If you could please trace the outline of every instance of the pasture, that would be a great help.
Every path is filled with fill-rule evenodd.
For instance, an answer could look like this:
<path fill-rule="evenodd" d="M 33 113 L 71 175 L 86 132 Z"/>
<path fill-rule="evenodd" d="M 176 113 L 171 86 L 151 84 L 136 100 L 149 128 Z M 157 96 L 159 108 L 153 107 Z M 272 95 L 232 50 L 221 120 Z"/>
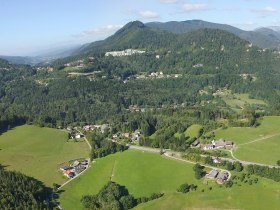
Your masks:
<path fill-rule="evenodd" d="M 35 178 L 41 181 L 48 186 L 52 186 L 53 183 L 62 184 L 67 180 L 58 169 L 59 164 L 78 158 L 83 158 L 88 157 L 89 149 L 85 142 L 67 142 L 67 133 L 63 131 L 49 128 L 42 128 L 30 125 L 22 125 L 0 135 L 0 163 L 8 168 L 8 170 L 14 170 L 19 171 L 27 175 Z"/>
<path fill-rule="evenodd" d="M 276 116 L 268 116 L 263 118 L 261 125 L 255 128 L 254 127 L 250 128 L 231 127 L 226 129 L 219 129 L 215 131 L 215 138 L 217 139 L 222 138 L 234 141 L 237 146 L 237 150 L 233 154 L 239 159 L 249 161 L 270 164 L 275 165 L 276 161 L 280 159 L 279 149 L 280 147 L 280 132 L 279 128 L 280 122 L 280 117 Z"/>
<path fill-rule="evenodd" d="M 222 186 L 211 183 L 205 184 L 203 180 L 196 180 L 192 169 L 193 165 L 175 160 L 168 159 L 157 154 L 131 150 L 123 152 L 108 156 L 97 160 L 85 174 L 72 182 L 63 189 L 59 200 L 63 209 L 72 210 L 77 210 L 82 209 L 80 202 L 82 195 L 91 194 L 96 194 L 109 179 L 112 175 L 112 180 L 127 187 L 129 191 L 136 197 L 147 196 L 154 192 L 165 192 L 164 197 L 135 207 L 135 209 L 168 209 L 172 210 L 183 209 L 234 209 L 257 210 L 265 209 L 276 210 L 280 204 L 280 195 L 279 184 L 269 180 L 259 178 L 259 183 L 255 185 L 251 185 L 243 183 L 239 186 L 235 185 L 231 188 L 226 188 Z M 186 194 L 177 193 L 176 190 L 181 183 L 195 183 L 198 187 L 197 191 Z"/>

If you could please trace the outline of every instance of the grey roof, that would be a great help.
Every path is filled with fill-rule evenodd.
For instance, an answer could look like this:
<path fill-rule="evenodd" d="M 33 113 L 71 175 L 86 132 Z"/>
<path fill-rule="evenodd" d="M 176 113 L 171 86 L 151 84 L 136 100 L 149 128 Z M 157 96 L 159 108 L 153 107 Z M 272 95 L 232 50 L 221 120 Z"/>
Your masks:
<path fill-rule="evenodd" d="M 228 176 L 228 173 L 224 172 L 223 173 L 219 173 L 217 177 L 217 179 L 227 180 Z"/>
<path fill-rule="evenodd" d="M 199 139 L 196 139 L 192 144 L 193 146 L 197 146 L 200 142 Z"/>
<path fill-rule="evenodd" d="M 79 161 L 75 160 L 73 163 L 73 167 L 75 167 L 79 165 L 81 163 Z"/>
<path fill-rule="evenodd" d="M 212 178 L 216 178 L 219 173 L 217 170 L 212 170 L 209 174 L 208 176 Z"/>

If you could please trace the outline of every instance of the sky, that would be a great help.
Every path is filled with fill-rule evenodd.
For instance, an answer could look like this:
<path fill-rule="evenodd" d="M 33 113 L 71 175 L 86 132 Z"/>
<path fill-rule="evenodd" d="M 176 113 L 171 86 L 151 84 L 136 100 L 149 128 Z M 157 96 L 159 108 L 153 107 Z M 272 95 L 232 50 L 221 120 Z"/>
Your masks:
<path fill-rule="evenodd" d="M 103 39 L 111 35 L 127 23 L 131 21 L 138 20 L 145 22 L 153 22 L 182 21 L 196 19 L 212 22 L 232 25 L 245 30 L 252 30 L 259 27 L 270 26 L 280 26 L 280 3 L 276 0 L 236 0 L 232 1 L 220 0 L 0 0 L 0 55 L 34 55 L 48 49 L 62 48 L 91 42 Z"/>

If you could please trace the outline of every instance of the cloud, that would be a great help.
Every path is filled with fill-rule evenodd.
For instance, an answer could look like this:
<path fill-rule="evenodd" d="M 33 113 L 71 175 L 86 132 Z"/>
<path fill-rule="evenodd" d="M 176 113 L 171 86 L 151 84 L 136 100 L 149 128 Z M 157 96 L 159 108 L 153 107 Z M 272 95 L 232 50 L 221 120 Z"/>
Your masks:
<path fill-rule="evenodd" d="M 103 38 L 112 34 L 122 27 L 124 26 L 122 25 L 109 25 L 102 27 L 84 31 L 78 34 L 73 35 L 74 38 L 88 38 L 86 37 L 95 38 Z"/>
<path fill-rule="evenodd" d="M 276 9 L 270 6 L 268 6 L 263 8 L 257 9 L 252 9 L 251 11 L 259 14 L 263 16 L 267 16 L 271 14 L 276 13 L 277 11 Z"/>
<path fill-rule="evenodd" d="M 208 9 L 208 5 L 203 3 L 192 3 L 194 4 L 188 3 L 186 3 L 181 6 L 181 10 L 184 12 L 188 12 L 189 14 L 189 12 L 200 11 Z"/>
<path fill-rule="evenodd" d="M 178 2 L 178 0 L 159 0 L 160 3 L 169 4 L 173 4 Z"/>
<path fill-rule="evenodd" d="M 148 11 L 140 11 L 139 14 L 141 17 L 146 18 L 152 19 L 153 18 L 158 18 L 159 16 L 159 14 L 155 12 L 147 10 Z"/>

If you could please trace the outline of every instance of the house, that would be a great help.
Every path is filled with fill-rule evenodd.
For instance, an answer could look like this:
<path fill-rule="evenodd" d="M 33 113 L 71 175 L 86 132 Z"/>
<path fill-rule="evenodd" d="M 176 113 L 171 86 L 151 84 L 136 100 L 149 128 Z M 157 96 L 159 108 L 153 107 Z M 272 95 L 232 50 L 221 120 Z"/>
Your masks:
<path fill-rule="evenodd" d="M 85 136 L 81 133 L 77 133 L 75 136 L 75 138 L 79 139 L 80 138 L 84 137 Z"/>
<path fill-rule="evenodd" d="M 70 170 L 65 170 L 64 173 L 64 175 L 68 177 L 69 178 L 73 178 L 75 175 L 75 173 Z"/>
<path fill-rule="evenodd" d="M 192 144 L 193 147 L 198 147 L 200 143 L 199 139 L 196 139 Z"/>
<path fill-rule="evenodd" d="M 212 143 L 215 149 L 216 147 L 216 149 L 223 148 L 228 148 L 233 146 L 233 142 L 224 140 L 225 139 L 220 139 L 216 141 L 213 140 Z"/>
<path fill-rule="evenodd" d="M 209 178 L 214 179 L 218 176 L 219 172 L 216 170 L 214 169 L 211 171 L 210 172 L 208 175 Z"/>
<path fill-rule="evenodd" d="M 128 133 L 122 133 L 121 136 L 125 138 L 129 138 L 130 136 L 130 134 Z"/>
<path fill-rule="evenodd" d="M 230 175 L 226 172 L 220 172 L 217 177 L 217 181 L 219 184 L 223 184 L 226 180 L 227 182 L 227 180 L 229 176 Z"/>
<path fill-rule="evenodd" d="M 132 134 L 131 140 L 134 141 L 139 140 L 141 135 L 141 132 L 137 130 L 133 133 L 135 134 Z"/>
<path fill-rule="evenodd" d="M 68 170 L 72 170 L 74 168 L 70 166 L 62 166 L 64 167 L 60 167 L 60 170 L 64 171 Z"/>
<path fill-rule="evenodd" d="M 214 163 L 221 163 L 221 159 L 217 157 L 213 157 L 215 158 L 212 158 Z"/>
<path fill-rule="evenodd" d="M 206 144 L 202 146 L 203 150 L 209 150 L 214 148 L 213 144 Z"/>
<path fill-rule="evenodd" d="M 76 160 L 75 160 L 72 165 L 72 167 L 76 167 L 81 164 L 80 163 L 80 162 Z"/>
<path fill-rule="evenodd" d="M 103 124 L 101 127 L 101 133 L 105 133 L 105 132 L 109 131 L 109 124 Z"/>

